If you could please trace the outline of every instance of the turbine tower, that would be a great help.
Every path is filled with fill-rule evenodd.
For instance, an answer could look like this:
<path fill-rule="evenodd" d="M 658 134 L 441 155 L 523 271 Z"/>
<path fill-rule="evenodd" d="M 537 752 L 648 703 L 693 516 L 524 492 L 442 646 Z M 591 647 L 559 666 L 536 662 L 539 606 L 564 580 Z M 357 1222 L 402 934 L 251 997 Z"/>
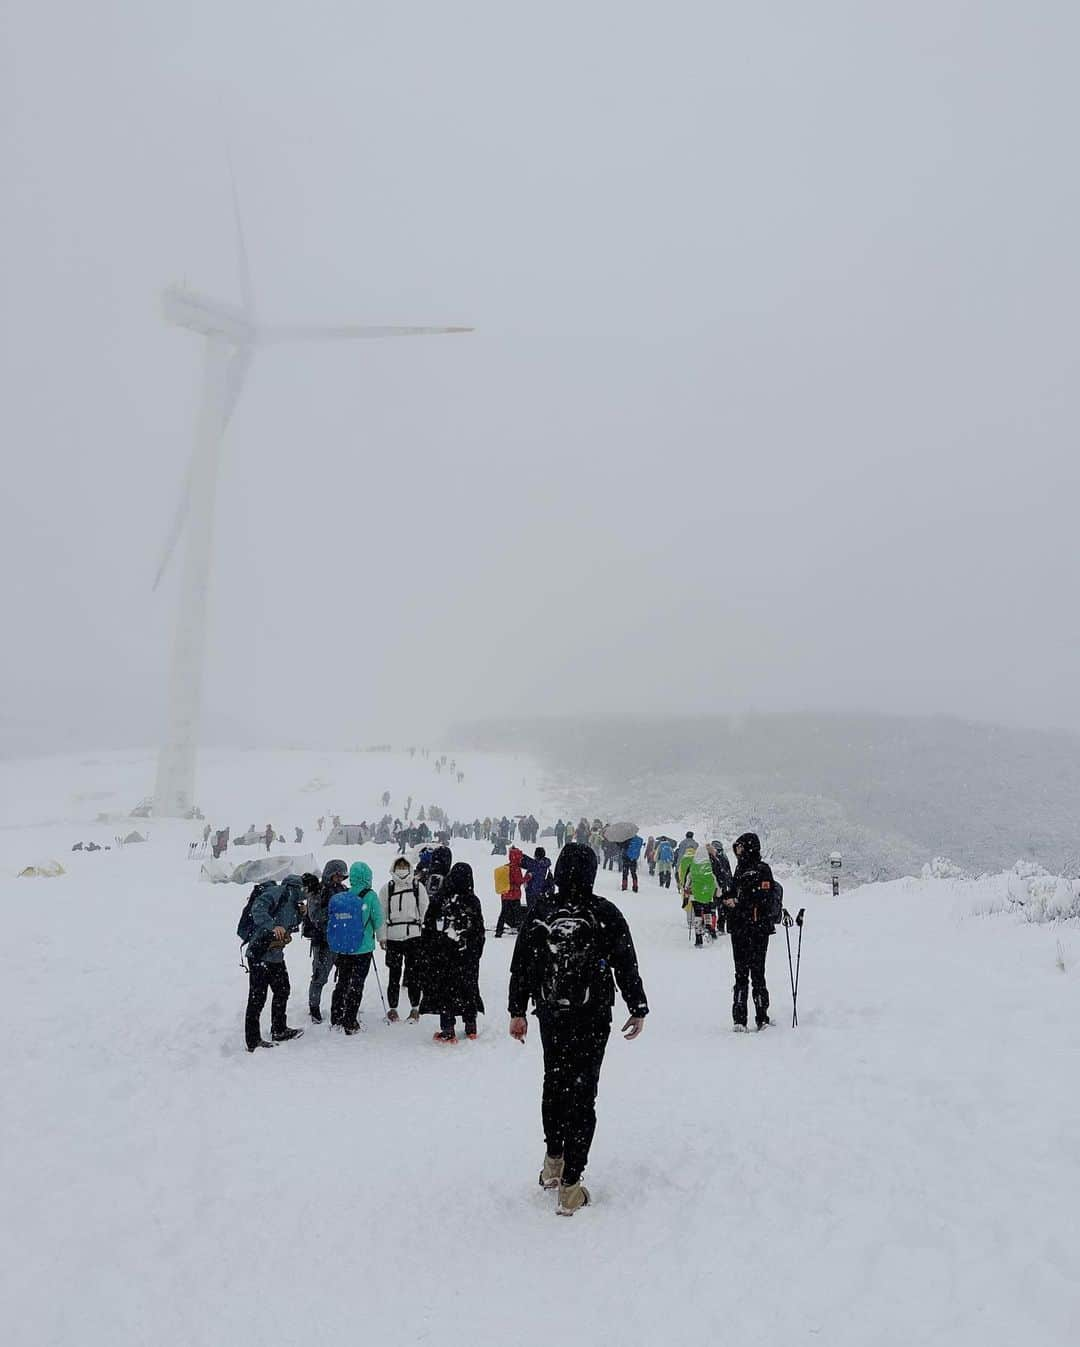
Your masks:
<path fill-rule="evenodd" d="M 163 294 L 163 315 L 169 323 L 192 330 L 205 339 L 201 401 L 196 420 L 194 446 L 179 504 L 152 587 L 157 590 L 181 535 L 186 527 L 186 546 L 169 682 L 165 737 L 159 751 L 153 809 L 158 817 L 187 817 L 193 809 L 214 530 L 215 502 L 223 439 L 257 349 L 280 343 L 384 338 L 470 332 L 469 327 L 270 325 L 257 317 L 235 183 L 232 178 L 232 202 L 236 229 L 242 305 L 239 309 L 181 287 L 169 287 Z"/>

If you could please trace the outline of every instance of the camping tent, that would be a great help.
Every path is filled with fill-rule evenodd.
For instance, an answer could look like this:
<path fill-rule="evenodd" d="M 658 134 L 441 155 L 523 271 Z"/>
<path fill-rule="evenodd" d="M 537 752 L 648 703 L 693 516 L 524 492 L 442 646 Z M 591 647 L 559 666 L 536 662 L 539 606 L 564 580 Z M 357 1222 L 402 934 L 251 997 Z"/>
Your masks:
<path fill-rule="evenodd" d="M 277 882 L 291 875 L 298 875 L 316 871 L 316 862 L 313 854 L 286 856 L 278 855 L 261 857 L 240 863 L 232 872 L 230 878 L 232 882 L 240 884 L 252 884 L 269 880 Z"/>
<path fill-rule="evenodd" d="M 19 873 L 19 877 L 59 877 L 66 873 L 64 868 L 58 861 L 50 860 L 27 867 Z"/>
<path fill-rule="evenodd" d="M 350 825 L 342 824 L 332 828 L 325 839 L 324 846 L 347 846 L 362 845 L 370 834 L 370 829 L 365 829 L 360 825 Z"/>
<path fill-rule="evenodd" d="M 124 845 L 136 843 L 141 843 L 146 841 L 145 837 L 141 835 L 136 831 L 133 831 L 122 839 L 124 844 Z"/>

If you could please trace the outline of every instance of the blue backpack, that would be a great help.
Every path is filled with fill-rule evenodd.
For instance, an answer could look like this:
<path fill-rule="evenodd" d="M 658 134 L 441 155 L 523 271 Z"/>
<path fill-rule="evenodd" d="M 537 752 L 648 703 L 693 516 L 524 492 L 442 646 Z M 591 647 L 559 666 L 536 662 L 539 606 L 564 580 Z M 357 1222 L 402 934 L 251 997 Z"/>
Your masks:
<path fill-rule="evenodd" d="M 657 859 L 659 863 L 669 864 L 673 863 L 674 857 L 674 853 L 671 844 L 665 841 L 661 843 L 657 851 Z"/>
<path fill-rule="evenodd" d="M 644 843 L 640 836 L 636 835 L 625 843 L 625 853 L 628 860 L 633 861 L 637 861 L 640 856 Z"/>
<path fill-rule="evenodd" d="M 352 955 L 360 952 L 367 923 L 368 909 L 366 896 L 372 892 L 370 888 L 358 895 L 346 890 L 331 897 L 328 907 L 327 930 L 327 942 L 331 951 L 338 954 Z"/>

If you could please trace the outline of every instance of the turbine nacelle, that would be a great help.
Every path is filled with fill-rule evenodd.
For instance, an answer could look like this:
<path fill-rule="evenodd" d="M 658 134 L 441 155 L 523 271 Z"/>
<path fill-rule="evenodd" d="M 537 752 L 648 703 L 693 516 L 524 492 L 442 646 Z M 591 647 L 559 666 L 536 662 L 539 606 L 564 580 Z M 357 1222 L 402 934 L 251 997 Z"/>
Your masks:
<path fill-rule="evenodd" d="M 218 301 L 181 286 L 169 286 L 162 294 L 162 313 L 167 322 L 196 332 L 203 336 L 221 338 L 238 347 L 255 345 L 257 338 L 257 328 L 250 314 L 241 309 Z"/>

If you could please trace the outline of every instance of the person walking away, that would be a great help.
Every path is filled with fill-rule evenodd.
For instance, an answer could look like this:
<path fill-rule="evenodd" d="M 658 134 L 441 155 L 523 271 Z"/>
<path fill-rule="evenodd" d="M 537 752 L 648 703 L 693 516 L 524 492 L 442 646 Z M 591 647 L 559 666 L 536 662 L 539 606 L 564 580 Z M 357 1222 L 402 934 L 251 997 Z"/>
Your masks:
<path fill-rule="evenodd" d="M 644 843 L 640 835 L 636 834 L 622 845 L 621 852 L 621 888 L 624 893 L 627 889 L 628 879 L 632 880 L 632 890 L 635 894 L 639 891 L 638 876 L 638 862 Z"/>
<path fill-rule="evenodd" d="M 722 901 L 730 895 L 733 881 L 731 868 L 722 843 L 719 839 L 714 839 L 708 849 L 719 891 L 716 907 L 716 918 L 715 935 L 725 934 L 727 910 Z"/>
<path fill-rule="evenodd" d="M 675 864 L 677 869 L 686 851 L 691 850 L 696 850 L 697 846 L 696 840 L 692 831 L 687 831 L 683 840 L 679 843 L 675 853 Z"/>
<path fill-rule="evenodd" d="M 484 920 L 480 903 L 474 892 L 472 867 L 458 862 L 453 867 L 438 893 L 429 903 L 424 920 L 424 980 L 421 1014 L 439 1014 L 440 1026 L 434 1037 L 435 1042 L 446 1045 L 457 1044 L 456 1018 L 462 1016 L 466 1039 L 477 1038 L 477 1017 L 484 1009 L 478 981 L 479 967 L 485 943 Z"/>
<path fill-rule="evenodd" d="M 560 816 L 555 826 L 555 837 L 557 850 L 561 850 L 564 844 L 564 840 L 566 835 L 566 825 Z"/>
<path fill-rule="evenodd" d="M 266 882 L 253 889 L 238 932 L 245 941 L 249 984 L 249 990 L 245 1016 L 245 1041 L 248 1052 L 300 1037 L 304 1030 L 290 1027 L 287 1022 L 287 1006 L 291 988 L 283 950 L 291 940 L 291 932 L 299 929 L 304 913 L 303 891 L 299 878 L 291 877 L 282 884 Z M 271 1042 L 262 1038 L 260 1021 L 269 991 L 271 995 Z"/>
<path fill-rule="evenodd" d="M 657 845 L 656 852 L 656 865 L 660 887 L 670 889 L 674 860 L 674 849 L 672 843 L 666 839 L 662 839 Z"/>
<path fill-rule="evenodd" d="M 308 999 L 310 1019 L 315 1023 L 322 1023 L 321 996 L 335 964 L 335 956 L 327 941 L 327 919 L 330 900 L 337 894 L 347 889 L 348 868 L 344 860 L 334 859 L 325 864 L 318 890 L 309 899 L 302 934 L 309 939 L 312 968 Z"/>
<path fill-rule="evenodd" d="M 269 853 L 275 837 L 275 833 L 272 825 L 268 824 L 263 835 L 263 839 L 265 844 L 266 852 Z"/>
<path fill-rule="evenodd" d="M 522 854 L 521 865 L 525 875 L 525 894 L 526 912 L 531 911 L 537 900 L 547 891 L 551 884 L 551 863 L 546 854 L 545 848 L 537 847 L 533 857 Z"/>
<path fill-rule="evenodd" d="M 684 911 L 688 927 L 692 925 L 693 918 L 692 907 L 692 900 L 688 884 L 689 869 L 697 850 L 697 843 L 689 833 L 676 854 L 675 874 L 680 897 L 680 902 Z"/>
<path fill-rule="evenodd" d="M 510 1035 L 524 1045 L 528 1030 L 527 1012 L 531 1001 L 538 1022 L 544 1058 L 542 1113 L 546 1150 L 539 1181 L 542 1188 L 558 1191 L 557 1213 L 570 1216 L 590 1202 L 589 1192 L 581 1182 L 595 1131 L 598 1082 L 610 1032 L 616 982 L 630 1015 L 621 1030 L 628 1041 L 641 1035 L 648 1009 L 630 929 L 618 907 L 593 892 L 597 866 L 595 854 L 589 845 L 566 843 L 555 865 L 555 892 L 542 896 L 526 918 L 511 964 L 508 1002 Z"/>
<path fill-rule="evenodd" d="M 686 854 L 691 857 L 685 881 L 690 903 L 691 922 L 694 933 L 694 946 L 701 949 L 704 945 L 704 937 L 707 932 L 711 936 L 715 921 L 715 904 L 719 891 L 710 856 L 706 848 L 699 848 L 696 852 Z"/>
<path fill-rule="evenodd" d="M 299 826 L 294 826 L 295 836 L 295 844 L 302 844 L 304 833 L 303 828 Z"/>
<path fill-rule="evenodd" d="M 378 897 L 373 891 L 371 867 L 365 862 L 357 861 L 350 866 L 348 889 L 334 895 L 328 904 L 327 941 L 336 956 L 337 979 L 331 1002 L 331 1026 L 341 1028 L 350 1036 L 360 1031 L 358 1014 L 376 940 L 382 940 L 385 928 L 383 912 Z"/>
<path fill-rule="evenodd" d="M 752 982 L 756 1026 L 759 1030 L 769 1025 L 769 994 L 766 982 L 766 963 L 769 938 L 775 931 L 775 920 L 779 919 L 780 894 L 769 865 L 761 859 L 760 841 L 756 833 L 745 833 L 736 840 L 733 850 L 737 861 L 730 898 L 725 899 L 735 970 L 735 978 L 732 1013 L 735 1031 L 745 1031 L 747 1027 L 748 1005 L 748 990 Z"/>
<path fill-rule="evenodd" d="M 501 896 L 500 911 L 494 935 L 496 939 L 501 938 L 506 924 L 516 933 L 520 927 L 522 916 L 521 898 L 524 879 L 522 866 L 523 854 L 517 846 L 511 846 L 508 853 L 509 887 L 506 893 Z"/>
<path fill-rule="evenodd" d="M 647 841 L 645 849 L 645 859 L 649 876 L 654 878 L 656 867 L 656 842 L 654 837 L 650 836 Z"/>
<path fill-rule="evenodd" d="M 398 856 L 394 862 L 389 880 L 379 893 L 386 920 L 385 953 L 388 976 L 387 997 L 389 1022 L 395 1023 L 399 1021 L 398 1007 L 402 982 L 405 986 L 410 1004 L 409 1023 L 419 1022 L 422 984 L 422 947 L 423 921 L 428 905 L 428 895 L 414 873 L 407 858 Z"/>

